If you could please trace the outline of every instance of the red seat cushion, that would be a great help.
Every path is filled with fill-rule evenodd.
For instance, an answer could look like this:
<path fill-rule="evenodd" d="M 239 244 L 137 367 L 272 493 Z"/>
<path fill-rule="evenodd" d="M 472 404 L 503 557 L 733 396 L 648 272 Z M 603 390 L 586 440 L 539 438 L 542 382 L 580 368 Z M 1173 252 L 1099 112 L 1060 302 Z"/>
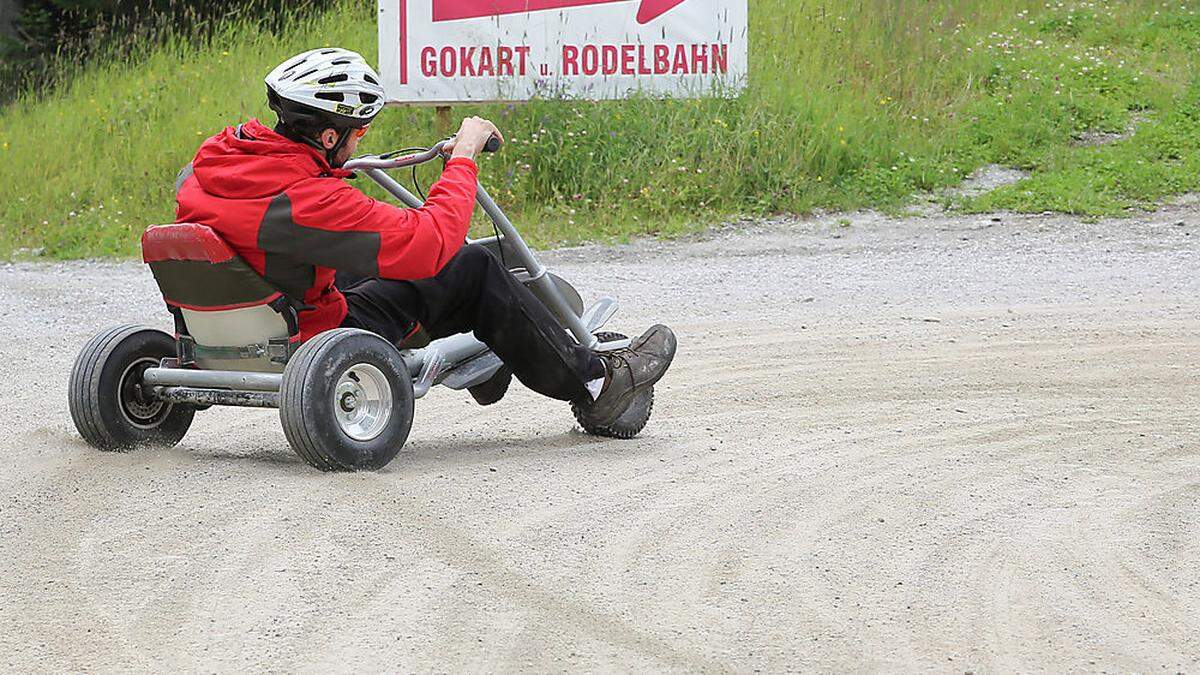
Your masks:
<path fill-rule="evenodd" d="M 169 305 L 199 311 L 217 311 L 269 304 L 282 296 L 281 292 L 270 284 L 234 252 L 232 248 L 209 227 L 196 224 L 183 223 L 152 226 L 142 236 L 143 259 L 149 266 L 164 298 Z"/>
<path fill-rule="evenodd" d="M 188 223 L 171 224 L 151 226 L 143 233 L 141 242 L 144 262 L 148 263 L 170 260 L 188 260 L 215 263 L 227 262 L 236 255 L 232 248 L 211 229 L 203 225 Z"/>

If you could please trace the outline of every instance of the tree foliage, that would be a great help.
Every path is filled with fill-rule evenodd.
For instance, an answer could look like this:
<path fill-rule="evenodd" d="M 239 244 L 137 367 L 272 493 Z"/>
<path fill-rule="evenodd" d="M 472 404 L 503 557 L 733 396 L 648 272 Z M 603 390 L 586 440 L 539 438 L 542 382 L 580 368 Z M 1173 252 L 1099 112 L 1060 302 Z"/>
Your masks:
<path fill-rule="evenodd" d="M 259 23 L 270 29 L 278 29 L 274 18 L 328 5 L 328 0 L 123 0 L 25 0 L 14 26 L 15 38 L 0 38 L 0 103 L 15 97 L 17 92 L 34 82 L 49 83 L 54 81 L 59 70 L 53 67 L 55 61 L 69 60 L 74 61 L 86 60 L 101 51 L 122 52 L 124 46 L 145 45 L 145 37 L 162 38 L 170 34 L 186 36 L 190 39 L 201 40 L 206 38 L 216 23 L 238 15 L 252 16 Z M 135 34 L 140 40 L 126 39 Z"/>

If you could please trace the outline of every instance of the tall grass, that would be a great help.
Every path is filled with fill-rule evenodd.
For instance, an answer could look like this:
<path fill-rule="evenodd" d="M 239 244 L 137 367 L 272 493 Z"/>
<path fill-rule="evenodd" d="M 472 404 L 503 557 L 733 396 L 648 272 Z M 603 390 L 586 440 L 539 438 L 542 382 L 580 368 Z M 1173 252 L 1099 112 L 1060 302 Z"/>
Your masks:
<path fill-rule="evenodd" d="M 484 180 L 536 244 L 651 232 L 674 233 L 729 214 L 901 205 L 914 192 L 952 184 L 983 163 L 998 162 L 1032 168 L 1034 176 L 988 206 L 1107 213 L 1146 203 L 1146 199 L 1200 187 L 1186 169 L 1199 156 L 1200 140 L 1177 119 L 1193 108 L 1198 23 L 1187 6 L 1138 1 L 1061 4 L 975 0 L 751 0 L 751 87 L 738 98 L 685 101 L 634 100 L 598 103 L 538 101 L 517 105 L 460 106 L 455 114 L 484 114 L 496 120 L 511 141 L 498 156 L 484 160 Z M 172 178 L 204 138 L 247 117 L 268 117 L 261 77 L 285 56 L 313 46 L 340 45 L 374 55 L 374 2 L 345 2 L 276 34 L 243 17 L 222 24 L 206 42 L 175 36 L 132 57 L 75 69 L 66 85 L 50 92 L 29 92 L 0 112 L 0 254 L 26 247 L 54 257 L 131 254 L 145 225 L 173 218 Z M 432 110 L 407 108 L 385 111 L 364 140 L 363 150 L 380 151 L 436 139 Z M 1144 123 L 1135 136 L 1109 148 L 1075 148 L 1071 136 L 1085 130 L 1123 131 L 1135 113 Z M 1095 157 L 1141 149 L 1148 141 L 1174 149 L 1109 167 Z M 1167 180 L 1145 198 L 1128 192 L 1150 169 Z M 1107 192 L 1072 198 L 1102 170 L 1112 173 Z"/>

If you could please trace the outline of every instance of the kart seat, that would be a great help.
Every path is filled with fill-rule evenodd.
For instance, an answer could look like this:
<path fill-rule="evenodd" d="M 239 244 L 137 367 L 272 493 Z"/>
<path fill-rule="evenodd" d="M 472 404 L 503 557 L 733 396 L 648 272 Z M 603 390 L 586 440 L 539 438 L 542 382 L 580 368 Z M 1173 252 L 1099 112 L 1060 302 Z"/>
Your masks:
<path fill-rule="evenodd" d="M 265 280 L 210 228 L 198 224 L 180 223 L 151 226 L 144 232 L 141 242 L 144 262 L 148 264 L 169 309 L 175 317 L 179 366 L 195 365 L 206 369 L 266 372 L 280 372 L 299 343 L 297 304 Z"/>

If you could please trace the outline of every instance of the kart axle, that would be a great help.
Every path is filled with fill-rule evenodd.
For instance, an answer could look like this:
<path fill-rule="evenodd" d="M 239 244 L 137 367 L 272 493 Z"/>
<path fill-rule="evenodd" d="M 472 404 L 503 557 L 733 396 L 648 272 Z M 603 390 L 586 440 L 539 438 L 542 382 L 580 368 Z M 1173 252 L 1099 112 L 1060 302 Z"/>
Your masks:
<path fill-rule="evenodd" d="M 186 404 L 204 407 L 216 405 L 262 408 L 279 408 L 280 394 L 276 392 L 248 391 L 234 391 L 219 389 L 211 389 L 177 386 L 154 386 L 151 393 L 155 399 L 171 403 Z"/>

